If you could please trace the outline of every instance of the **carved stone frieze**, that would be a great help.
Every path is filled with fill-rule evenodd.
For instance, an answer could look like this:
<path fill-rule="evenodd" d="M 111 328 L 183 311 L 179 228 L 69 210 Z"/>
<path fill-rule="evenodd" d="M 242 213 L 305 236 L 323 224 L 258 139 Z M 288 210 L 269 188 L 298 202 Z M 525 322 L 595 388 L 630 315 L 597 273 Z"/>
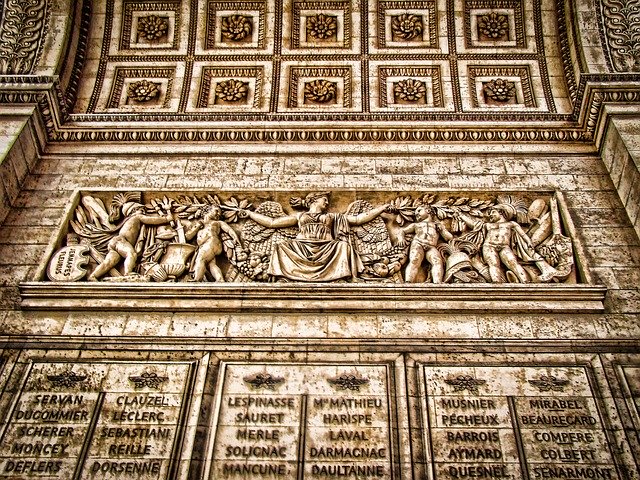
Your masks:
<path fill-rule="evenodd" d="M 572 242 L 565 234 L 555 195 L 539 195 L 445 194 L 410 192 L 398 196 L 370 193 L 361 197 L 349 192 L 312 192 L 288 197 L 283 192 L 258 200 L 251 195 L 208 192 L 176 195 L 130 192 L 108 193 L 83 193 L 66 229 L 73 232 L 66 244 L 58 245 L 48 263 L 49 278 L 54 281 L 149 282 L 321 282 L 418 283 L 518 283 L 577 282 Z M 77 237 L 82 248 L 72 256 L 59 253 L 73 247 L 78 248 Z M 51 274 L 73 270 L 74 275 Z"/>

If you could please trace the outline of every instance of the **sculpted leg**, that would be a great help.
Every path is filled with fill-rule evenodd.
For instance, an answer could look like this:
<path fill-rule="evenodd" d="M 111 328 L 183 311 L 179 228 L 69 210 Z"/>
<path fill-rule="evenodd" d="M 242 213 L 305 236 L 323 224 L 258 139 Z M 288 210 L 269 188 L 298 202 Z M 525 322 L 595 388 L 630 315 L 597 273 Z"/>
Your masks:
<path fill-rule="evenodd" d="M 102 263 L 100 263 L 87 280 L 91 281 L 95 281 L 102 277 L 106 273 L 117 265 L 121 258 L 119 254 L 115 250 L 110 250 L 108 254 L 105 257 Z"/>
<path fill-rule="evenodd" d="M 514 253 L 507 247 L 504 247 L 500 253 L 500 257 L 507 268 L 513 272 L 521 283 L 528 283 L 529 279 L 523 267 L 519 263 Z"/>
<path fill-rule="evenodd" d="M 405 282 L 410 283 L 415 283 L 422 262 L 424 258 L 424 251 L 423 247 L 417 244 L 412 243 L 410 248 L 409 257 L 409 261 L 405 271 Z"/>
<path fill-rule="evenodd" d="M 500 259 L 495 247 L 484 245 L 482 249 L 483 260 L 484 259 L 488 266 L 489 274 L 492 282 L 497 283 L 501 282 L 504 277 L 501 270 L 500 265 Z"/>
<path fill-rule="evenodd" d="M 209 270 L 216 282 L 225 282 L 225 280 L 221 270 L 217 265 L 215 261 L 215 257 L 210 263 L 209 261 Z"/>
<path fill-rule="evenodd" d="M 444 274 L 444 263 L 442 257 L 436 248 L 432 248 L 427 252 L 426 257 L 431 266 L 432 283 L 442 283 Z"/>
<path fill-rule="evenodd" d="M 131 274 L 134 270 L 136 266 L 137 258 L 137 254 L 134 248 L 130 243 L 125 241 L 122 241 L 117 244 L 115 248 L 119 255 L 125 259 L 124 263 L 123 274 L 124 276 Z"/>

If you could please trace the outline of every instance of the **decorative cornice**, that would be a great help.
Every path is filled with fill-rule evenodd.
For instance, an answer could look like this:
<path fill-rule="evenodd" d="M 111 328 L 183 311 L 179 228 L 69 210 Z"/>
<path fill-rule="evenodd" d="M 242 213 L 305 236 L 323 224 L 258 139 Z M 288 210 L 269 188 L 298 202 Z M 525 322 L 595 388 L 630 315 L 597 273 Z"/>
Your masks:
<path fill-rule="evenodd" d="M 96 311 L 133 309 L 139 311 L 173 311 L 178 301 L 183 311 L 250 312 L 285 312 L 289 311 L 322 312 L 334 311 L 349 312 L 383 311 L 424 312 L 443 312 L 500 311 L 533 313 L 538 312 L 601 312 L 604 308 L 603 304 L 606 288 L 600 286 L 525 284 L 467 284 L 457 285 L 402 284 L 402 289 L 392 284 L 372 285 L 348 284 L 229 284 L 194 283 L 173 285 L 150 283 L 125 284 L 28 282 L 20 285 L 21 308 L 27 310 L 71 310 Z M 363 303 L 362 298 L 370 299 Z"/>

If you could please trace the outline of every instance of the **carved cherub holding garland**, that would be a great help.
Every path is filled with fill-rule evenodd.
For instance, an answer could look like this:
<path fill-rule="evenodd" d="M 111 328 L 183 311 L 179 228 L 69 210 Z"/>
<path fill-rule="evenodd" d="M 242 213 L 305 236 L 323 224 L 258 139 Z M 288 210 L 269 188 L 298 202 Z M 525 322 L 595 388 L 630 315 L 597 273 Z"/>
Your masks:
<path fill-rule="evenodd" d="M 202 220 L 194 222 L 185 233 L 186 240 L 191 240 L 195 235 L 198 248 L 193 265 L 193 281 L 204 281 L 207 268 L 216 282 L 224 282 L 224 276 L 216 261 L 216 256 L 222 253 L 223 249 L 223 245 L 221 239 L 221 233 L 224 232 L 229 235 L 236 245 L 242 244 L 237 234 L 225 221 L 220 220 L 221 212 L 221 208 L 215 204 L 202 207 Z"/>

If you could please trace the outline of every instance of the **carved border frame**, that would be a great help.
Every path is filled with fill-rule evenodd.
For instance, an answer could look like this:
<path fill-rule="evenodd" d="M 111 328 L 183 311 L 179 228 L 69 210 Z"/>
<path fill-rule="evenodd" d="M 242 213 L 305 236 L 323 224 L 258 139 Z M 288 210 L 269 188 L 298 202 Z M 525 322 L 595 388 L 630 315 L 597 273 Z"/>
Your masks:
<path fill-rule="evenodd" d="M 431 77 L 432 81 L 432 91 L 433 105 L 428 105 L 434 108 L 444 108 L 441 74 L 439 66 L 417 66 L 413 67 L 395 66 L 379 66 L 379 98 L 381 107 L 388 107 L 387 99 L 388 100 L 387 79 L 389 76 L 406 75 L 411 75 L 425 77 Z"/>
<path fill-rule="evenodd" d="M 133 0 L 123 0 L 123 15 L 122 26 L 120 36 L 119 48 L 122 50 L 131 50 L 131 41 L 130 43 L 133 19 L 133 12 L 142 11 L 160 11 L 171 10 L 175 13 L 175 18 L 173 27 L 174 31 L 173 39 L 171 47 L 159 47 L 151 46 L 146 48 L 157 50 L 177 50 L 179 43 L 180 35 L 179 35 L 182 22 L 181 9 L 181 0 L 167 1 L 160 3 L 154 3 L 150 2 L 146 3 Z"/>
<path fill-rule="evenodd" d="M 343 99 L 341 108 L 347 109 L 352 107 L 352 70 L 350 66 L 320 66 L 314 67 L 310 66 L 308 67 L 291 67 L 289 74 L 289 90 L 287 104 L 288 108 L 300 108 L 298 102 L 299 82 L 301 78 L 308 77 L 320 77 L 324 76 L 339 77 L 343 77 Z"/>
<path fill-rule="evenodd" d="M 500 67 L 480 66 L 468 66 L 468 74 L 470 85 L 471 100 L 473 108 L 478 108 L 482 107 L 477 96 L 476 87 L 476 77 L 481 76 L 515 76 L 520 77 L 523 96 L 524 106 L 530 108 L 536 108 L 536 103 L 532 88 L 531 79 L 531 74 L 529 66 Z"/>
<path fill-rule="evenodd" d="M 437 17 L 437 5 L 435 0 L 410 0 L 406 1 L 402 0 L 381 0 L 378 2 L 377 23 L 377 31 L 378 49 L 398 48 L 386 44 L 386 10 L 398 8 L 413 9 L 425 9 L 428 11 L 429 33 L 429 45 L 422 44 L 413 46 L 406 46 L 401 49 L 410 49 L 414 48 L 427 49 L 439 48 Z"/>
<path fill-rule="evenodd" d="M 465 0 L 464 7 L 464 35 L 466 48 L 527 48 L 526 35 L 524 21 L 524 17 L 522 0 Z M 492 45 L 481 46 L 483 45 L 472 45 L 471 17 L 470 12 L 471 9 L 513 9 L 515 24 L 516 45 L 512 47 L 495 47 Z"/>
<path fill-rule="evenodd" d="M 352 45 L 351 34 L 353 29 L 352 22 L 352 9 L 350 0 L 340 1 L 329 1 L 325 2 L 319 1 L 314 1 L 310 2 L 293 0 L 293 5 L 291 29 L 291 49 L 295 50 L 303 48 L 312 48 L 310 47 L 300 47 L 300 11 L 305 9 L 312 10 L 343 10 L 343 47 L 338 47 L 332 46 L 329 48 L 337 48 L 350 49 Z M 320 49 L 325 48 L 320 45 L 312 47 Z"/>
<path fill-rule="evenodd" d="M 238 49 L 241 47 L 228 47 L 224 45 L 217 44 L 215 40 L 217 34 L 216 29 L 216 12 L 219 10 L 248 10 L 259 11 L 258 32 L 258 46 L 255 47 L 243 45 L 242 48 L 247 49 L 265 49 L 266 45 L 265 29 L 266 27 L 266 13 L 267 9 L 266 0 L 242 0 L 238 1 L 228 0 L 209 0 L 207 4 L 207 14 L 205 24 L 205 29 L 204 48 L 208 50 L 215 50 L 219 49 L 232 50 Z"/>
<path fill-rule="evenodd" d="M 202 77 L 197 98 L 196 108 L 207 108 L 211 107 L 207 101 L 210 97 L 211 85 L 212 78 L 227 78 L 236 76 L 245 77 L 251 77 L 255 78 L 255 88 L 252 105 L 253 108 L 259 108 L 261 104 L 263 83 L 264 69 L 261 67 L 240 67 L 236 68 L 205 66 L 202 70 Z"/>
<path fill-rule="evenodd" d="M 171 92 L 173 87 L 173 83 L 175 75 L 175 68 L 171 67 L 128 67 L 116 66 L 115 71 L 114 78 L 110 95 L 106 108 L 116 108 L 121 107 L 120 100 L 124 84 L 126 78 L 135 77 L 155 78 L 168 79 L 167 86 L 167 90 L 164 94 L 164 98 L 162 104 L 162 108 L 167 108 L 171 100 Z"/>

